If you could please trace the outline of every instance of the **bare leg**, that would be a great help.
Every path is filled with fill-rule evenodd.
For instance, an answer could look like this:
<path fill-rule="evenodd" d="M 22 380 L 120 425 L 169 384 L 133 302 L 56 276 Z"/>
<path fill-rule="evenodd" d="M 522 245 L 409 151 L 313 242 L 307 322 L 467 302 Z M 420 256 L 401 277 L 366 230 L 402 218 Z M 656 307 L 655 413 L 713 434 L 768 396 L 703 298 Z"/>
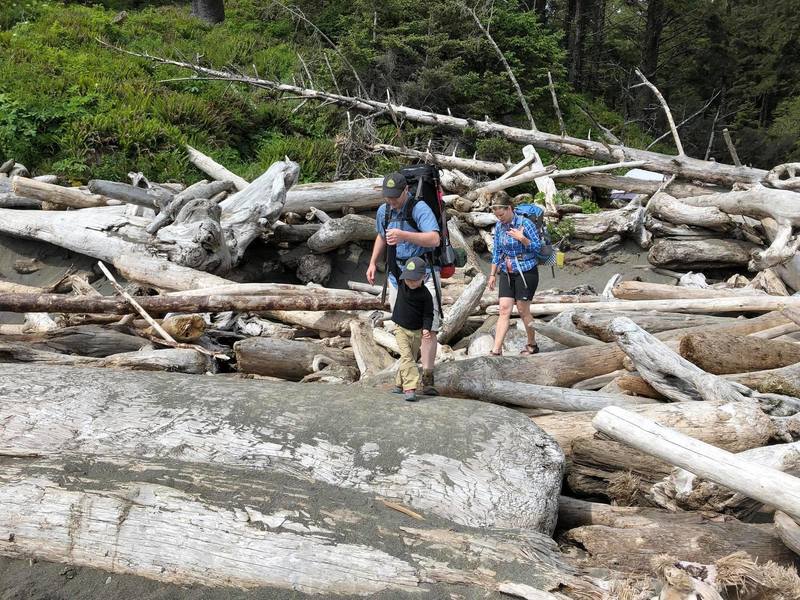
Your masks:
<path fill-rule="evenodd" d="M 533 318 L 530 312 L 530 301 L 517 301 L 516 304 L 519 314 L 525 326 L 525 330 L 527 335 L 527 341 L 528 345 L 536 345 L 535 336 L 535 331 L 533 327 Z"/>
<path fill-rule="evenodd" d="M 495 328 L 496 330 L 494 342 L 493 353 L 499 353 L 502 351 L 503 343 L 508 331 L 510 323 L 510 319 L 514 304 L 514 299 L 504 297 L 499 299 L 499 317 Z"/>

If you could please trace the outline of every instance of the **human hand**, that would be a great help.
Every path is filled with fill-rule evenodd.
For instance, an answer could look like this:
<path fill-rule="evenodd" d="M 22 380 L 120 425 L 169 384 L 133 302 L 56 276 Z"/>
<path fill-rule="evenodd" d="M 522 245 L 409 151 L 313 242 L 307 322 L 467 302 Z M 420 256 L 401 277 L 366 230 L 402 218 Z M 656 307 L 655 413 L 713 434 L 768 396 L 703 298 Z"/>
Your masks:
<path fill-rule="evenodd" d="M 426 339 L 430 339 L 431 335 L 431 331 L 429 330 L 423 329 L 422 332 L 422 338 Z"/>
<path fill-rule="evenodd" d="M 385 236 L 387 244 L 392 245 L 396 245 L 401 242 L 405 240 L 407 231 L 406 233 L 404 230 L 393 228 L 386 231 L 386 236 Z"/>
<path fill-rule="evenodd" d="M 526 239 L 523 228 L 521 227 L 517 229 L 510 228 L 508 232 L 511 237 L 516 240 L 522 242 Z"/>
<path fill-rule="evenodd" d="M 376 275 L 377 267 L 375 263 L 371 262 L 368 267 L 366 274 L 367 281 L 372 285 L 374 285 Z"/>
<path fill-rule="evenodd" d="M 488 284 L 487 286 L 490 291 L 494 291 L 494 290 L 496 286 L 496 276 L 494 275 L 490 275 L 488 279 Z"/>

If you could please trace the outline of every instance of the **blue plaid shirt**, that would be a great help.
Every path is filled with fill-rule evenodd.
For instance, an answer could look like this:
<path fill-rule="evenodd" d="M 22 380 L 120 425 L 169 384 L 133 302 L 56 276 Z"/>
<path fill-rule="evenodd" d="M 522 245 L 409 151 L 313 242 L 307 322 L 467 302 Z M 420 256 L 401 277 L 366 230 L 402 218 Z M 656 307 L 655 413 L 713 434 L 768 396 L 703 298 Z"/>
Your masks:
<path fill-rule="evenodd" d="M 541 245 L 535 225 L 525 217 L 515 214 L 511 222 L 507 224 L 498 221 L 494 230 L 494 244 L 492 256 L 492 263 L 498 266 L 498 270 L 512 273 L 521 271 L 525 272 L 537 267 L 537 253 Z M 522 227 L 525 237 L 531 242 L 527 247 L 509 235 L 509 228 L 518 229 Z"/>

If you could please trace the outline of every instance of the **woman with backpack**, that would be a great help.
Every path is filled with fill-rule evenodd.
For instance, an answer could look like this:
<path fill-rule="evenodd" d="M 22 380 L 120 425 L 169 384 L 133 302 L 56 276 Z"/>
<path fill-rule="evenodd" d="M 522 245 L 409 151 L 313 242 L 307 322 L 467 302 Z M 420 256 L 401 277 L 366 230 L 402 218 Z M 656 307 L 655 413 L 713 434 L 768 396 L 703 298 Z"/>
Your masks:
<path fill-rule="evenodd" d="M 538 285 L 537 254 L 541 244 L 534 223 L 524 216 L 515 213 L 512 199 L 504 191 L 494 195 L 491 206 L 498 220 L 494 229 L 494 243 L 490 275 L 488 282 L 489 290 L 495 290 L 499 278 L 499 302 L 500 314 L 497 322 L 493 348 L 490 354 L 494 356 L 502 356 L 502 347 L 509 328 L 511 314 L 515 304 L 524 324 L 527 337 L 527 343 L 521 354 L 530 355 L 540 352 L 535 337 L 530 309 L 530 303 Z"/>

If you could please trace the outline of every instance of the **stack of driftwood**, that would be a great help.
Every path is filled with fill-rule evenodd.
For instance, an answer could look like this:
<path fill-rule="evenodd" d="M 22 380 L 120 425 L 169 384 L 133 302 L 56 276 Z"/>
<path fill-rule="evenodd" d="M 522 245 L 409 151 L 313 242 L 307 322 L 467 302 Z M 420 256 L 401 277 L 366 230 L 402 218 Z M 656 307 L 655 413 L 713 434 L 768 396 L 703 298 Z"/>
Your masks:
<path fill-rule="evenodd" d="M 286 158 L 250 184 L 191 148 L 190 159 L 211 178 L 189 186 L 153 183 L 135 173 L 130 184 L 95 180 L 82 190 L 31 177 L 12 161 L 1 166 L 0 233 L 52 243 L 101 261 L 94 272 L 69 271 L 48 289 L 0 282 L 0 310 L 25 314 L 25 324 L 0 324 L 0 355 L 5 363 L 39 363 L 35 378 L 21 378 L 22 366 L 0 368 L 0 477 L 1 555 L 64 562 L 176 584 L 293 589 L 308 593 L 414 595 L 420 588 L 452 598 L 501 594 L 526 598 L 798 598 L 800 586 L 794 567 L 800 547 L 800 458 L 800 299 L 794 297 L 797 204 L 794 178 L 777 175 L 741 191 L 724 191 L 705 182 L 643 181 L 602 172 L 644 165 L 636 160 L 569 171 L 546 168 L 531 145 L 517 164 L 489 163 L 386 147 L 375 149 L 434 161 L 443 167 L 452 240 L 466 252 L 468 264 L 443 283 L 444 322 L 435 378 L 442 394 L 506 406 L 442 399 L 409 409 L 378 389 L 390 383 L 397 350 L 379 288 L 352 280 L 349 290 L 323 287 L 338 262 L 355 266 L 374 238 L 374 211 L 380 203 L 380 179 L 297 185 L 299 166 Z M 508 357 L 488 357 L 497 310 L 478 255 L 490 245 L 490 194 L 530 181 L 541 190 L 551 225 L 569 217 L 573 248 L 584 257 L 603 256 L 628 237 L 649 248 L 652 267 L 675 275 L 677 286 L 612 279 L 601 293 L 544 293 L 532 305 L 542 353 L 532 357 L 513 356 L 526 339 L 520 322 L 507 337 Z M 555 181 L 641 193 L 623 206 L 585 215 L 556 200 Z M 109 367 L 219 374 L 212 379 L 100 371 L 73 367 Z M 184 553 L 169 536 L 156 536 L 143 551 L 141 531 L 172 529 L 191 542 Z M 715 282 L 681 269 L 749 267 Z M 308 285 L 260 282 L 283 269 Z M 298 382 L 361 383 L 346 387 L 289 384 Z M 234 382 L 236 375 L 278 381 Z"/>

